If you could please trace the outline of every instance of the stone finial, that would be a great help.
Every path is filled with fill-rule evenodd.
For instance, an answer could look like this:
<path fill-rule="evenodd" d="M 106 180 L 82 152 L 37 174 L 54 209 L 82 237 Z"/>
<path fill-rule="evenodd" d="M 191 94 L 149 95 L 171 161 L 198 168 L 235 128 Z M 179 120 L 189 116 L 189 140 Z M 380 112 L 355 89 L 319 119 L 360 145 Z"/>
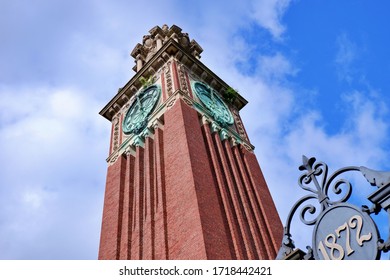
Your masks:
<path fill-rule="evenodd" d="M 146 62 L 148 62 L 161 47 L 171 38 L 181 45 L 187 51 L 196 58 L 200 59 L 200 55 L 203 50 L 198 43 L 194 40 L 190 40 L 188 33 L 183 33 L 181 28 L 173 24 L 170 28 L 165 23 L 162 27 L 156 26 L 150 30 L 148 35 L 143 36 L 142 44 L 137 44 L 131 53 L 131 55 L 135 60 L 136 65 L 133 69 L 138 72 Z"/>

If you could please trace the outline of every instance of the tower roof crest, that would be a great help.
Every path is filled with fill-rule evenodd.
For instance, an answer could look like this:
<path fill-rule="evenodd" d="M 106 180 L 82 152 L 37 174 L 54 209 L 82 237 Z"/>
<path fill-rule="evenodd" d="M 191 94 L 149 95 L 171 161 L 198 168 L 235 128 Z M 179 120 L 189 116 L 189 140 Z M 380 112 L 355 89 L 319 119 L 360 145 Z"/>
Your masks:
<path fill-rule="evenodd" d="M 201 54 L 203 50 L 200 46 L 194 39 L 190 40 L 188 33 L 183 33 L 181 28 L 175 25 L 173 25 L 169 28 L 165 23 L 162 27 L 156 26 L 150 30 L 148 35 L 143 36 L 142 44 L 138 43 L 135 47 L 131 53 L 131 55 L 136 61 L 137 65 L 142 65 L 149 61 L 158 50 L 171 38 L 181 45 L 188 53 L 195 57 L 199 59 Z M 133 70 L 139 71 L 139 67 L 134 67 Z"/>

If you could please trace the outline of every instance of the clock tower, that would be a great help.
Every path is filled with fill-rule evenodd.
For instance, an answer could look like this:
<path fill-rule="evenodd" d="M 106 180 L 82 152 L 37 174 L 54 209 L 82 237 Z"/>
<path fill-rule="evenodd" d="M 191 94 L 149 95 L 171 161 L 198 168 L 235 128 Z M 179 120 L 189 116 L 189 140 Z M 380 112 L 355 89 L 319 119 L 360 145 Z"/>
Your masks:
<path fill-rule="evenodd" d="M 136 64 L 133 69 L 136 73 L 100 112 L 112 125 L 101 234 L 99 259 L 274 259 L 281 243 L 282 225 L 240 116 L 239 112 L 248 102 L 200 61 L 201 47 L 177 26 L 155 26 L 132 51 Z"/>

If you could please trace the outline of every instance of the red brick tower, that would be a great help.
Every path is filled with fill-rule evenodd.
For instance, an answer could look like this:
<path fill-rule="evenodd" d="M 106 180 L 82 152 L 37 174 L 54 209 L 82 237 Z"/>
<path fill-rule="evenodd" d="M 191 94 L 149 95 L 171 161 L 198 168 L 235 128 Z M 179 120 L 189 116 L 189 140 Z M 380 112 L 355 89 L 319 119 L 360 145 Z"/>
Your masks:
<path fill-rule="evenodd" d="M 156 26 L 143 39 L 143 43 L 136 46 L 131 54 L 136 60 L 135 75 L 99 113 L 112 122 L 112 130 L 104 204 L 99 259 L 275 259 L 282 237 L 282 226 L 267 186 L 238 112 L 248 102 L 234 91 L 199 60 L 202 48 L 176 25 L 169 27 L 165 25 L 161 28 Z"/>

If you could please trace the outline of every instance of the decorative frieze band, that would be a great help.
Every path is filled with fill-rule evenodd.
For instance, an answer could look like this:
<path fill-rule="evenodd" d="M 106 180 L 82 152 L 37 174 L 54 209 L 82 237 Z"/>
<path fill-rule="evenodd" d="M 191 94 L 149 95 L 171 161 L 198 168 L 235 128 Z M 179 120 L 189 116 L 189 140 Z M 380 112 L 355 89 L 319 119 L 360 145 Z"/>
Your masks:
<path fill-rule="evenodd" d="M 184 93 L 189 94 L 188 88 L 187 86 L 187 82 L 184 70 L 184 66 L 180 63 L 177 63 L 178 67 L 178 72 L 179 76 L 180 86 L 181 89 Z"/>
<path fill-rule="evenodd" d="M 119 113 L 113 120 L 113 133 L 112 138 L 113 136 L 112 143 L 112 150 L 111 152 L 115 151 L 119 148 L 120 142 L 119 144 L 120 138 L 120 118 Z"/>
<path fill-rule="evenodd" d="M 166 87 L 168 95 L 168 97 L 172 95 L 173 89 L 173 84 L 171 72 L 171 62 L 168 62 L 166 67 L 165 70 Z"/>
<path fill-rule="evenodd" d="M 232 110 L 232 114 L 236 125 L 236 127 L 240 136 L 244 139 L 248 140 L 245 131 L 243 124 L 239 115 L 239 112 L 235 109 Z"/>

